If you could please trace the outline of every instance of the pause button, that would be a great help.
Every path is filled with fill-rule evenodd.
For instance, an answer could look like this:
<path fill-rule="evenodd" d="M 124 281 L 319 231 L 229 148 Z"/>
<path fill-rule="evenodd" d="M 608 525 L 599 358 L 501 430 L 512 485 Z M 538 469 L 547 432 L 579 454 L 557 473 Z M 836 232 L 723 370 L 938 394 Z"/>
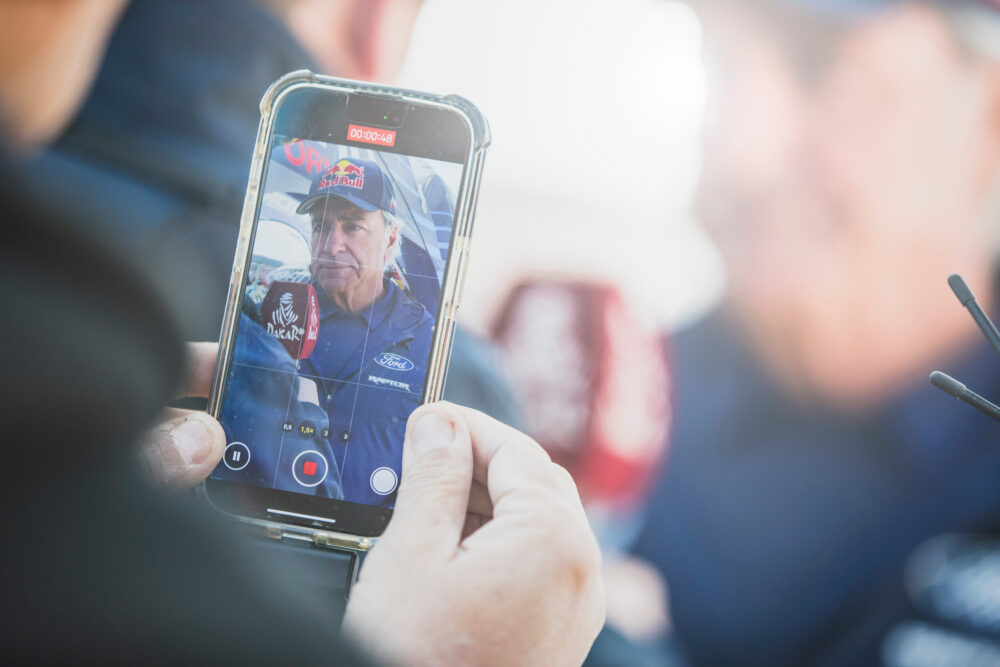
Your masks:
<path fill-rule="evenodd" d="M 250 458 L 250 450 L 244 443 L 238 442 L 233 442 L 228 445 L 225 451 L 223 458 L 224 465 L 231 470 L 236 471 L 242 470 L 248 465 Z"/>

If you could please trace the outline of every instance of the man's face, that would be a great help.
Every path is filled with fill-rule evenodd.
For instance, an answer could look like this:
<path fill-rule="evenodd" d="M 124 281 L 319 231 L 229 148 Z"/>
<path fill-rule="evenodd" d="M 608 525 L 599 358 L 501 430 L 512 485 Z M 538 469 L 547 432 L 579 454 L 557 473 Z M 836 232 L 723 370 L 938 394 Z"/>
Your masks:
<path fill-rule="evenodd" d="M 7 140 L 23 146 L 40 146 L 52 140 L 72 117 L 87 91 L 99 65 L 109 34 L 125 4 L 124 0 L 0 0 L 0 121 Z"/>
<path fill-rule="evenodd" d="M 393 0 L 378 3 L 367 0 L 340 1 L 324 0 L 285 0 L 278 3 L 284 10 L 285 22 L 299 43 L 303 45 L 323 71 L 336 72 L 338 76 L 380 82 L 390 82 L 396 77 L 404 60 L 422 0 Z"/>
<path fill-rule="evenodd" d="M 971 328 L 947 289 L 945 277 L 961 270 L 983 298 L 989 296 L 992 243 L 986 222 L 997 184 L 997 108 L 991 77 L 957 49 L 945 21 L 932 10 L 909 4 L 837 33 L 814 24 L 812 34 L 800 26 L 786 26 L 786 32 L 800 37 L 798 44 L 774 34 L 774 24 L 739 3 L 727 3 L 725 10 L 705 13 L 711 94 L 705 137 L 705 164 L 699 199 L 700 215 L 717 240 L 730 269 L 730 306 L 766 364 L 782 382 L 840 404 L 860 404 L 917 377 L 950 352 Z"/>
<path fill-rule="evenodd" d="M 312 224 L 312 256 L 311 269 L 313 277 L 331 300 L 343 309 L 354 312 L 369 304 L 381 293 L 383 273 L 392 249 L 397 240 L 397 229 L 388 228 L 382 211 L 367 212 L 339 197 L 330 197 L 316 203 L 311 212 Z"/>

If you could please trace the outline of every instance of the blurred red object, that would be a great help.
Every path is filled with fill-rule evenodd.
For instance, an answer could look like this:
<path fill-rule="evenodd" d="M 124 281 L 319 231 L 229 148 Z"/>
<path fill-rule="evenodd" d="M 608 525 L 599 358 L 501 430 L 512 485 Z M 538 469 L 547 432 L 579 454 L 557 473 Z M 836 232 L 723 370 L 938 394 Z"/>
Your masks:
<path fill-rule="evenodd" d="M 628 306 L 620 290 L 609 285 L 550 280 L 523 284 L 512 290 L 501 311 L 493 332 L 525 416 L 527 431 L 575 478 L 585 502 L 623 507 L 638 503 L 643 497 L 665 451 L 671 418 L 670 380 L 665 341 L 647 328 Z"/>

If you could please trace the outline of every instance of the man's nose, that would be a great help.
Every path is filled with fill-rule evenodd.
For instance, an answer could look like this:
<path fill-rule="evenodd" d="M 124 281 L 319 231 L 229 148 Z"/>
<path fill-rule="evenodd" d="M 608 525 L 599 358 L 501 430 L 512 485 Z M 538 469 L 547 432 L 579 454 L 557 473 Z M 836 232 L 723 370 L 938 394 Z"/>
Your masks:
<path fill-rule="evenodd" d="M 344 251 L 346 238 L 339 224 L 333 223 L 326 229 L 322 238 L 322 246 L 323 254 L 331 256 L 335 256 Z"/>

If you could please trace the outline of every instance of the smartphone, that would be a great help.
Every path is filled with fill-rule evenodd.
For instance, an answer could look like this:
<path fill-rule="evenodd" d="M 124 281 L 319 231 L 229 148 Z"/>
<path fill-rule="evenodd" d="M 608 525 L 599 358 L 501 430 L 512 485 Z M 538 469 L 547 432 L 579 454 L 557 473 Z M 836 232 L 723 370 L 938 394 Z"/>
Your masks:
<path fill-rule="evenodd" d="M 277 536 L 307 539 L 323 545 L 368 549 L 382 532 L 391 516 L 401 472 L 402 445 L 408 416 L 421 404 L 441 398 L 468 257 L 470 237 L 489 130 L 483 115 L 467 100 L 295 72 L 275 82 L 265 97 L 220 341 L 220 353 L 208 409 L 222 424 L 228 442 L 222 461 L 201 489 L 211 504 Z"/>

